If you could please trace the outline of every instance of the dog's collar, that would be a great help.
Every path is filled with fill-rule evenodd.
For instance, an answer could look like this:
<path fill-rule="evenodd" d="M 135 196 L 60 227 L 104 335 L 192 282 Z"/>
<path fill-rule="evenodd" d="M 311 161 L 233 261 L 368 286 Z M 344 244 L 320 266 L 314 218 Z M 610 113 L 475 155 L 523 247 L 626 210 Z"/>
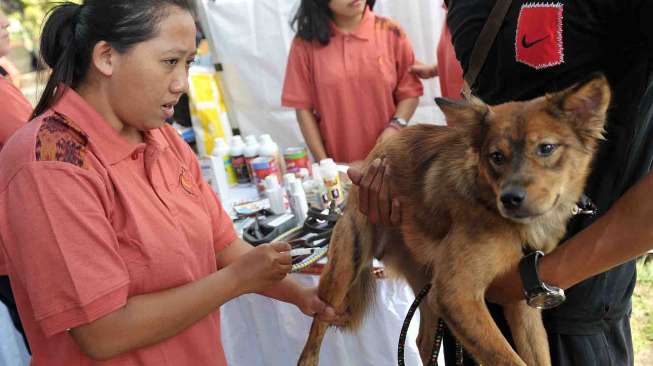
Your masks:
<path fill-rule="evenodd" d="M 598 214 L 598 209 L 591 199 L 587 195 L 583 194 L 580 199 L 572 208 L 572 215 L 590 215 L 592 216 Z"/>

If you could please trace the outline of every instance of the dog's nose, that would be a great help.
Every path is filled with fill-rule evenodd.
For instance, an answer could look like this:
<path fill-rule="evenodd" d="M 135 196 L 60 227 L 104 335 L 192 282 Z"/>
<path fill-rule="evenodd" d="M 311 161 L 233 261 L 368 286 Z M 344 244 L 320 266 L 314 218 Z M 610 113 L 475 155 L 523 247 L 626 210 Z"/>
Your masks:
<path fill-rule="evenodd" d="M 523 188 L 517 187 L 508 187 L 501 193 L 500 199 L 504 206 L 509 209 L 515 209 L 521 207 L 526 197 L 526 192 Z"/>

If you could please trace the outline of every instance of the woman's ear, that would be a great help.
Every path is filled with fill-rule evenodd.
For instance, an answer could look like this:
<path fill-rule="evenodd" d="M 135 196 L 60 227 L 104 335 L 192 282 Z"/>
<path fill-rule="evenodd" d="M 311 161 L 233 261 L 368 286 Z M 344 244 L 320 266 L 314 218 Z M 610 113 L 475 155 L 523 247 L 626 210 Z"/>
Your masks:
<path fill-rule="evenodd" d="M 94 47 L 91 56 L 91 67 L 97 70 L 101 74 L 108 77 L 112 75 L 114 70 L 115 62 L 115 57 L 117 54 L 115 50 L 108 42 L 104 41 L 99 41 Z"/>

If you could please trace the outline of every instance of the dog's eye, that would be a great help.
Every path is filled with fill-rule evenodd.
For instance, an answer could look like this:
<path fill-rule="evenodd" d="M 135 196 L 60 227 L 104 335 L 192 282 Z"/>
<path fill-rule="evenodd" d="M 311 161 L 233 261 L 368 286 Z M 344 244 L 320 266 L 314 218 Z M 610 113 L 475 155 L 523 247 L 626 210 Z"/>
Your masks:
<path fill-rule="evenodd" d="M 558 146 L 554 144 L 540 144 L 537 149 L 537 154 L 540 156 L 545 156 L 543 157 L 549 156 L 556 150 Z"/>
<path fill-rule="evenodd" d="M 490 154 L 490 158 L 494 164 L 499 165 L 503 164 L 505 161 L 505 157 L 500 151 L 496 151 Z"/>

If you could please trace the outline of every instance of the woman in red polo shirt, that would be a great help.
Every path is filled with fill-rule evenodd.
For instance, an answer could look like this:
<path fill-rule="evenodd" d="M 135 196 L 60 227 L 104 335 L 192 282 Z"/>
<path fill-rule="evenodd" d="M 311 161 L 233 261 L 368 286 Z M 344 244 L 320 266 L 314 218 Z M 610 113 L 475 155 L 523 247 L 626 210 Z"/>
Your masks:
<path fill-rule="evenodd" d="M 289 56 L 282 99 L 282 106 L 295 108 L 301 131 L 315 159 L 319 160 L 330 157 L 340 162 L 351 162 L 364 159 L 382 134 L 391 134 L 394 128 L 403 126 L 413 115 L 423 91 L 420 81 L 408 71 L 415 59 L 410 41 L 399 25 L 389 19 L 378 16 L 372 12 L 373 0 L 303 0 L 293 21 L 298 29 Z"/>
<path fill-rule="evenodd" d="M 7 72 L 0 65 L 0 150 L 13 133 L 27 122 L 32 111 L 32 106 L 23 95 L 18 88 L 15 87 Z M 11 316 L 13 322 L 19 332 L 24 335 L 24 332 L 16 307 L 13 294 L 7 274 L 5 262 L 2 251 L 0 249 L 0 301 L 5 304 Z M 10 48 L 10 44 L 8 28 L 10 24 L 8 18 L 0 8 L 0 59 L 9 53 Z"/>
<path fill-rule="evenodd" d="M 275 243 L 253 248 L 236 237 L 233 226 L 212 190 L 204 182 L 194 153 L 164 121 L 172 116 L 176 102 L 188 87 L 188 66 L 195 56 L 195 27 L 190 5 L 185 0 L 86 0 L 82 6 L 68 2 L 54 9 L 42 31 L 41 52 L 52 73 L 30 123 L 15 133 L 0 155 L 0 249 L 6 254 L 7 266 L 20 312 L 33 352 L 32 365 L 227 365 L 221 346 L 218 307 L 240 294 L 256 292 L 295 304 L 305 313 L 331 321 L 336 314 L 317 298 L 315 289 L 304 288 L 285 277 L 291 266 L 288 243 Z"/>

